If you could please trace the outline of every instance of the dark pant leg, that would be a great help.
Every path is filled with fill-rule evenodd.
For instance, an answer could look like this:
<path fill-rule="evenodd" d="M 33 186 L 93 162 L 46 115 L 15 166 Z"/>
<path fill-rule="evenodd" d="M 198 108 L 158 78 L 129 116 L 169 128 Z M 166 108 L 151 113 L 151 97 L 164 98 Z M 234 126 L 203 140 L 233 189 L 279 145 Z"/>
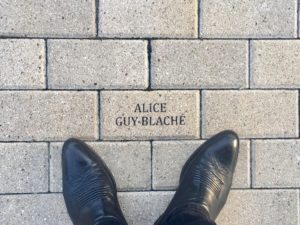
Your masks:
<path fill-rule="evenodd" d="M 196 207 L 190 206 L 188 206 L 183 209 L 178 209 L 174 211 L 169 215 L 164 224 L 160 224 L 163 225 L 216 225 L 216 223 L 215 222 L 210 220 L 206 214 L 201 210 Z"/>
<path fill-rule="evenodd" d="M 187 212 L 182 212 L 184 213 L 179 213 L 176 215 L 174 215 L 167 220 L 167 224 L 163 224 L 166 225 L 216 225 L 216 223 L 204 217 L 200 214 L 199 213 Z"/>
<path fill-rule="evenodd" d="M 206 222 L 200 221 L 197 221 L 193 222 L 185 225 L 217 225 L 213 222 L 209 222 L 205 221 Z"/>
<path fill-rule="evenodd" d="M 94 224 L 97 225 L 123 225 L 125 224 L 121 223 L 114 218 L 107 218 L 103 219 L 100 221 Z"/>

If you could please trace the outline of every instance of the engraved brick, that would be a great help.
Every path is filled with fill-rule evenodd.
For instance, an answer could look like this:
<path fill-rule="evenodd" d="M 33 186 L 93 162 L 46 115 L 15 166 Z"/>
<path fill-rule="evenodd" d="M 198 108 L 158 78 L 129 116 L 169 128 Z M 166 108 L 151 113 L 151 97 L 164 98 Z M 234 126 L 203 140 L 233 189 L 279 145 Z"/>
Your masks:
<path fill-rule="evenodd" d="M 0 193 L 19 193 L 42 192 L 48 192 L 48 147 L 46 143 L 0 143 Z"/>
<path fill-rule="evenodd" d="M 189 157 L 204 141 L 172 141 L 174 142 L 166 141 L 154 141 L 153 144 L 153 188 L 160 190 L 167 190 L 165 189 L 175 190 L 178 184 L 181 171 L 183 166 Z M 250 145 L 249 141 L 240 141 L 240 151 L 237 165 L 234 176 L 232 188 L 250 188 Z"/>
<path fill-rule="evenodd" d="M 101 129 L 100 134 L 102 139 L 113 140 L 131 140 L 172 139 L 176 138 L 187 139 L 192 139 L 199 138 L 199 110 L 200 106 L 199 91 L 154 91 L 150 92 L 136 91 L 103 91 L 100 96 L 101 112 Z"/>
<path fill-rule="evenodd" d="M 192 88 L 243 88 L 248 87 L 248 41 L 212 41 L 170 40 L 153 41 L 152 62 L 152 87 L 156 89 L 168 89 L 177 88 L 181 89 Z"/>
<path fill-rule="evenodd" d="M 6 196 L 4 195 L 0 196 L 0 224 L 11 225 L 59 225 L 73 225 L 67 213 L 67 212 L 62 194 L 41 194 L 35 195 L 31 194 L 29 195 L 10 195 Z"/>
<path fill-rule="evenodd" d="M 211 0 L 202 0 L 200 4 L 201 15 L 200 22 L 200 34 L 202 37 L 213 38 L 223 37 L 224 38 L 290 38 L 297 37 L 297 0 L 269 0 L 259 1 L 261 0 L 245 1 L 231 0 L 227 1 Z"/>
<path fill-rule="evenodd" d="M 282 40 L 280 41 L 253 41 L 251 45 L 251 87 L 256 88 L 300 88 L 300 64 L 298 63 L 300 60 L 300 41 L 296 40 L 292 41 Z"/>
<path fill-rule="evenodd" d="M 116 181 L 117 186 L 119 190 L 147 190 L 151 189 L 151 166 L 150 143 L 146 142 L 89 142 L 88 144 L 105 162 L 111 171 Z M 50 167 L 50 190 L 53 192 L 62 192 L 61 151 L 63 143 L 51 143 L 50 154 L 51 154 Z"/>
<path fill-rule="evenodd" d="M 36 0 L 16 1 L 6 0 L 2 0 L 0 6 L 1 17 L 0 18 L 0 35 L 9 36 L 38 37 L 89 37 L 96 36 L 95 13 L 95 1 L 91 0 L 82 1 L 70 0 L 72 1 L 56 0 L 57 1 L 47 0 L 42 1 Z"/>
<path fill-rule="evenodd" d="M 290 188 L 300 187 L 300 140 L 257 140 L 252 143 L 253 149 L 253 182 L 254 187 Z"/>
<path fill-rule="evenodd" d="M 203 117 L 203 129 L 202 131 L 203 137 L 208 137 L 222 130 L 229 129 L 235 130 L 241 138 L 268 138 L 291 137 L 298 137 L 298 91 L 285 91 L 271 90 L 267 91 L 255 90 L 245 90 L 243 91 L 204 91 L 202 97 Z"/>
<path fill-rule="evenodd" d="M 181 0 L 174 0 L 158 1 L 152 0 L 146 1 L 124 0 L 123 1 L 113 0 L 108 1 L 100 0 L 99 3 L 99 36 L 112 37 L 175 37 L 179 38 L 186 37 L 197 37 L 198 21 L 197 15 L 198 5 L 196 0 L 189 0 L 185 1 Z"/>
<path fill-rule="evenodd" d="M 45 44 L 43 40 L 33 40 L 11 39 L 2 39 L 0 42 L 0 81 L 0 89 L 41 89 L 45 88 Z"/>
<path fill-rule="evenodd" d="M 143 41 L 113 40 L 51 40 L 48 42 L 49 62 L 48 72 L 49 80 L 49 87 L 57 89 L 74 89 L 78 88 L 83 89 L 146 89 L 148 86 L 148 69 L 147 46 L 147 42 Z"/>
<path fill-rule="evenodd" d="M 228 225 L 268 225 L 277 224 L 294 225 L 298 224 L 298 206 L 299 194 L 297 190 L 234 190 L 236 191 L 231 191 L 227 202 L 224 208 L 221 213 L 217 219 L 217 224 Z"/>
<path fill-rule="evenodd" d="M 0 96 L 0 141 L 25 141 L 36 140 L 40 141 L 51 140 L 63 140 L 72 136 L 84 139 L 89 139 L 93 140 L 98 138 L 98 100 L 97 93 L 93 92 L 69 92 L 39 91 L 17 91 L 13 92 L 7 91 L 1 91 Z"/>

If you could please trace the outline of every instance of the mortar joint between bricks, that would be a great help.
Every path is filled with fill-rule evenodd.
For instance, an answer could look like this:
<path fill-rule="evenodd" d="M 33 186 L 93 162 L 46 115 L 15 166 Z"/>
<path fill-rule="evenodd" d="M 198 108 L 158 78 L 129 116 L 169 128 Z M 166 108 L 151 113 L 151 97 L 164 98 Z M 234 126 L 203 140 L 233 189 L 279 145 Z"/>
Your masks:
<path fill-rule="evenodd" d="M 150 190 L 152 191 L 154 190 L 153 183 L 153 140 L 150 140 L 150 158 L 151 164 L 150 162 L 151 166 L 150 168 L 151 170 L 150 175 L 151 177 L 150 182 L 151 180 L 150 186 L 151 184 Z"/>
<path fill-rule="evenodd" d="M 48 166 L 47 170 L 48 168 L 48 174 L 47 172 L 48 176 L 48 193 L 51 193 L 51 179 L 50 181 L 51 177 L 50 179 L 51 175 L 50 173 L 51 167 L 51 154 L 50 147 L 50 143 L 48 140 L 47 144 L 48 156 Z"/>
<path fill-rule="evenodd" d="M 250 176 L 250 189 L 254 189 L 254 171 L 255 163 L 254 148 L 253 139 L 249 139 L 250 145 L 250 160 L 249 164 L 250 162 L 249 168 L 250 166 L 249 170 Z"/>
<path fill-rule="evenodd" d="M 296 26 L 297 32 L 296 30 L 297 34 L 297 38 L 299 38 L 300 37 L 299 30 L 300 29 L 299 24 L 299 9 L 300 5 L 298 4 L 300 4 L 300 0 L 297 0 L 297 13 L 296 17 L 297 15 L 296 22 Z"/>
<path fill-rule="evenodd" d="M 45 43 L 45 66 L 44 70 L 45 76 L 45 89 L 48 90 L 48 85 L 49 87 L 48 82 L 48 74 L 49 76 L 48 71 L 48 39 L 46 38 L 44 39 Z"/>
<path fill-rule="evenodd" d="M 148 39 L 147 42 L 147 48 L 148 64 L 148 88 L 145 90 L 150 91 L 152 90 L 151 85 L 151 80 L 152 64 L 152 60 L 151 55 L 152 57 L 152 50 L 151 39 Z"/>
<path fill-rule="evenodd" d="M 251 47 L 252 41 L 250 38 L 248 41 L 248 89 L 251 89 L 251 60 L 252 62 L 251 57 L 252 57 L 251 52 Z"/>
<path fill-rule="evenodd" d="M 298 136 L 300 139 L 300 88 L 298 91 Z"/>
<path fill-rule="evenodd" d="M 201 39 L 200 26 L 201 25 L 200 22 L 200 17 L 201 11 L 200 7 L 201 3 L 201 0 L 197 0 L 197 38 L 200 39 Z"/>
<path fill-rule="evenodd" d="M 95 25 L 96 27 L 95 26 L 96 32 L 96 38 L 100 37 L 99 36 L 99 0 L 95 0 L 95 15 L 96 13 L 95 18 Z"/>

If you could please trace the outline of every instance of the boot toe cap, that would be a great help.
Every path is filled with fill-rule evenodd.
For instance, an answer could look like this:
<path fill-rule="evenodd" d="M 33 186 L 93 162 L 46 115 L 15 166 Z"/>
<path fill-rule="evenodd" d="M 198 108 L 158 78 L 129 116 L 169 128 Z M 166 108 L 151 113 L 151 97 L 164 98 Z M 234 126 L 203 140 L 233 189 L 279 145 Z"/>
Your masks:
<path fill-rule="evenodd" d="M 217 159 L 222 163 L 228 166 L 233 165 L 231 166 L 235 166 L 237 159 L 239 151 L 239 140 L 238 136 L 235 132 L 230 130 L 227 130 L 222 132 L 217 135 L 217 139 L 215 143 L 216 144 L 212 146 L 216 149 L 214 149 L 214 154 Z"/>

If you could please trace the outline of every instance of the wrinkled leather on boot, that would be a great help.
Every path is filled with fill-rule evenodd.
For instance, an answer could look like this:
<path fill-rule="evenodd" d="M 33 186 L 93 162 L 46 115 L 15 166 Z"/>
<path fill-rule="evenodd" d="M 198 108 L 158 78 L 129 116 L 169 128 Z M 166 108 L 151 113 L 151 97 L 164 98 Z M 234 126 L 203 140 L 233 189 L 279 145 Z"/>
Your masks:
<path fill-rule="evenodd" d="M 232 131 L 224 131 L 209 139 L 194 152 L 183 167 L 180 177 L 179 185 L 175 194 L 171 202 L 162 216 L 156 221 L 155 225 L 166 225 L 170 218 L 174 216 L 174 211 L 183 210 L 189 206 L 192 212 L 193 208 L 198 210 L 199 220 L 215 221 L 226 201 L 231 187 L 233 175 L 237 161 L 239 149 L 239 139 L 236 133 Z"/>
<path fill-rule="evenodd" d="M 114 225 L 127 225 L 119 205 L 117 197 L 117 190 L 115 181 L 110 171 L 100 157 L 95 153 L 84 143 L 76 139 L 68 139 L 63 146 L 62 160 L 63 176 L 63 194 L 68 212 L 74 225 L 105 225 L 109 224 Z"/>

